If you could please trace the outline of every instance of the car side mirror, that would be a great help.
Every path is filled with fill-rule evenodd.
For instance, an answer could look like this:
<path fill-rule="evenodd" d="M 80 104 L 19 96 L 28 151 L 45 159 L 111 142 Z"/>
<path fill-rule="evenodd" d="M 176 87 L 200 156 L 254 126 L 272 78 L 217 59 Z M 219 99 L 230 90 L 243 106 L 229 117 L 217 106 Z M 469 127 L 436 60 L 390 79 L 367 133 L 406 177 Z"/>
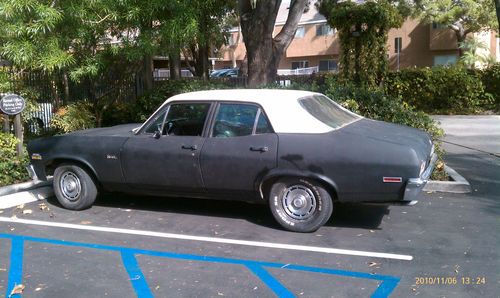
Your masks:
<path fill-rule="evenodd" d="M 161 132 L 158 130 L 154 132 L 153 137 L 153 138 L 158 139 L 161 137 Z"/>

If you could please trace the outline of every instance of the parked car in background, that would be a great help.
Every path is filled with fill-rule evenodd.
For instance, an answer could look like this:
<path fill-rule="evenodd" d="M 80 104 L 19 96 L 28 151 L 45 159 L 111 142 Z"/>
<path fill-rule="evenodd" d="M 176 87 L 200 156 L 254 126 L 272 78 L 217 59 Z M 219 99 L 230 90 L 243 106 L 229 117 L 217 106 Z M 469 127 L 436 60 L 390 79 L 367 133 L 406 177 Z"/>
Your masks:
<path fill-rule="evenodd" d="M 220 77 L 218 78 L 227 77 L 239 77 L 239 68 L 233 68 L 229 69 L 221 69 L 213 71 L 210 75 L 210 77 Z"/>
<path fill-rule="evenodd" d="M 303 91 L 281 90 L 216 90 L 187 93 L 171 97 L 144 123 L 85 130 L 54 137 L 34 140 L 27 145 L 31 162 L 38 177 L 44 181 L 49 174 L 54 176 L 54 190 L 58 200 L 64 207 L 75 210 L 85 209 L 93 204 L 100 190 L 148 195 L 238 200 L 267 203 L 278 223 L 288 230 L 300 232 L 315 231 L 330 219 L 334 202 L 354 202 L 409 203 L 417 197 L 432 172 L 436 158 L 433 145 L 427 133 L 408 127 L 367 119 L 347 110 L 322 94 Z"/>

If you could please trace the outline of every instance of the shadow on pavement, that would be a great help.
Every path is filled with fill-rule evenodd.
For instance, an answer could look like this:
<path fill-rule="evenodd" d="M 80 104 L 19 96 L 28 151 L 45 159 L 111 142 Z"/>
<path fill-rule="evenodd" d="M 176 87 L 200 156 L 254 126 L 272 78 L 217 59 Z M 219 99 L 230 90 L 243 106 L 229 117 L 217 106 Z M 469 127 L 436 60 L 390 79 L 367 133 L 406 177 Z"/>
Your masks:
<path fill-rule="evenodd" d="M 253 204 L 235 201 L 228 201 L 210 200 L 187 198 L 169 198 L 138 196 L 132 196 L 121 194 L 104 194 L 99 196 L 95 204 L 96 206 L 158 212 L 167 212 L 179 214 L 196 215 L 226 218 L 243 219 L 249 222 L 262 226 L 275 229 L 282 229 L 276 222 L 266 204 Z M 366 204 L 334 204 L 334 209 L 331 219 L 324 225 L 334 227 L 341 227 L 371 229 L 378 229 L 381 222 L 384 216 L 389 214 L 388 206 L 384 205 Z M 52 205 L 60 206 L 55 196 L 47 200 Z"/>

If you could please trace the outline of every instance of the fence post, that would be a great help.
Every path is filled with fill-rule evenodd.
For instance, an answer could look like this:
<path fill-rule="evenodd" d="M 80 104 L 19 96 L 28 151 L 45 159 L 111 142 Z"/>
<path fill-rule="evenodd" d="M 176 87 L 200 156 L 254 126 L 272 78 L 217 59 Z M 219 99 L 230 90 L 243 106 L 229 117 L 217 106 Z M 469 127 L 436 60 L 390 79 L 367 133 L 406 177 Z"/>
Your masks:
<path fill-rule="evenodd" d="M 3 120 L 3 130 L 5 133 L 9 133 L 10 131 L 10 124 L 9 117 L 6 115 L 1 115 Z"/>
<path fill-rule="evenodd" d="M 16 146 L 17 155 L 18 157 L 22 157 L 24 152 L 23 151 L 23 130 L 21 118 L 21 114 L 17 114 L 14 118 L 14 129 L 15 135 L 19 141 Z"/>

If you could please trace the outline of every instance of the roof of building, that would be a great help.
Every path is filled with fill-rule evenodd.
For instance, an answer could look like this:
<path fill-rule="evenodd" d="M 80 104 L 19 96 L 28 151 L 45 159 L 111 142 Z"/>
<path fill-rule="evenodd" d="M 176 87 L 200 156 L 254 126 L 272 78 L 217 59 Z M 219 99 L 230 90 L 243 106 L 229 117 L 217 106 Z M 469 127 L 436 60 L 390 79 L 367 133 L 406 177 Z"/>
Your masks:
<path fill-rule="evenodd" d="M 254 103 L 260 105 L 268 117 L 275 132 L 278 133 L 325 133 L 334 130 L 334 129 L 316 118 L 306 111 L 300 104 L 299 99 L 318 94 L 313 92 L 293 90 L 269 89 L 229 89 L 225 90 L 216 90 L 200 91 L 180 94 L 167 99 L 159 110 L 169 103 L 177 101 L 198 101 L 202 100 L 217 101 L 224 101 Z"/>
<path fill-rule="evenodd" d="M 326 22 L 325 17 L 319 13 L 315 5 L 316 1 L 312 1 L 309 5 L 309 10 L 303 14 L 298 24 L 317 23 L 321 23 Z M 283 0 L 279 9 L 275 25 L 284 25 L 288 17 L 289 9 L 291 0 Z"/>

